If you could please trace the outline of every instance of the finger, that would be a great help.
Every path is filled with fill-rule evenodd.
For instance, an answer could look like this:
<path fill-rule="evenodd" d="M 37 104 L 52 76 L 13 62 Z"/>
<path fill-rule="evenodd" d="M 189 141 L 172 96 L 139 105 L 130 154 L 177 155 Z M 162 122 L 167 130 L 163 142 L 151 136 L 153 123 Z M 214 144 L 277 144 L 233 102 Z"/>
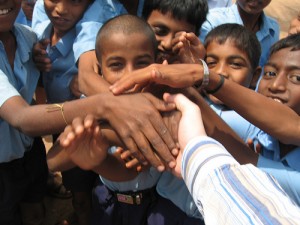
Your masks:
<path fill-rule="evenodd" d="M 84 124 L 82 118 L 76 117 L 78 118 L 76 118 L 72 121 L 72 125 L 73 129 L 77 136 L 78 135 L 79 135 L 83 133 L 84 129 Z"/>
<path fill-rule="evenodd" d="M 147 68 L 139 70 L 140 72 L 136 75 L 131 74 L 126 76 L 124 76 L 121 78 L 111 86 L 110 87 L 109 89 L 116 95 L 120 94 L 128 90 L 133 88 L 137 85 L 138 85 L 140 89 L 141 85 L 143 87 L 147 85 L 151 80 L 152 79 L 151 74 L 152 69 L 149 69 L 149 71 L 145 70 Z"/>
<path fill-rule="evenodd" d="M 122 152 L 121 157 L 120 155 L 121 159 L 122 159 L 126 161 L 127 162 L 131 161 L 132 159 L 132 155 L 130 151 L 124 151 L 126 152 Z"/>
<path fill-rule="evenodd" d="M 127 162 L 126 161 L 125 167 L 130 169 L 131 168 L 137 167 L 141 167 L 140 163 L 139 162 L 136 158 L 135 158 L 131 160 Z"/>
<path fill-rule="evenodd" d="M 201 44 L 201 43 L 200 39 L 193 33 L 191 32 L 189 33 L 187 33 L 186 36 L 185 36 L 188 41 L 189 41 L 191 45 L 196 45 L 194 46 L 199 45 Z"/>
<path fill-rule="evenodd" d="M 83 123 L 85 129 L 86 127 L 86 129 L 94 127 L 98 124 L 94 116 L 90 114 L 85 117 Z"/>
<path fill-rule="evenodd" d="M 73 139 L 75 138 L 75 132 L 74 134 L 73 127 L 70 125 L 68 125 L 65 129 L 63 133 L 61 134 L 59 139 L 60 143 L 61 146 L 64 147 L 68 147 Z"/>
<path fill-rule="evenodd" d="M 143 154 L 142 148 L 140 147 L 141 145 L 137 143 L 136 142 L 137 139 L 133 138 L 135 137 L 124 137 L 124 135 L 122 139 L 126 147 L 128 148 L 134 158 L 135 157 L 140 163 L 145 164 L 147 164 L 147 162 Z M 142 142 L 141 140 L 138 140 L 139 143 L 139 141 Z M 121 137 L 123 136 L 121 135 L 120 135 Z M 149 146 L 149 143 L 148 144 Z"/>

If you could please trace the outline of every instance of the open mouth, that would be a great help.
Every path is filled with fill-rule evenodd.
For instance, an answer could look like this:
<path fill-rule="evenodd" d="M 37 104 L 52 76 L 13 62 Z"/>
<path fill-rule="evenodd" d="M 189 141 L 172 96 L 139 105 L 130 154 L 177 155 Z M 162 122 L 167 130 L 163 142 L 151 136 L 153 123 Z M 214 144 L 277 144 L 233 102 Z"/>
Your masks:
<path fill-rule="evenodd" d="M 8 9 L 0 9 L 0 16 L 5 15 L 12 11 L 14 9 L 10 8 Z"/>

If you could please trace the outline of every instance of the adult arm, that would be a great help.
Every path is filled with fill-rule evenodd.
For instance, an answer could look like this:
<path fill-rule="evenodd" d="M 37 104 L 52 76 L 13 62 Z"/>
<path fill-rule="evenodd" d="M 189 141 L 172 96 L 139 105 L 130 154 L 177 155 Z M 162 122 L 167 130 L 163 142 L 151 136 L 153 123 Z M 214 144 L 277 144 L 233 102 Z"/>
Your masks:
<path fill-rule="evenodd" d="M 171 96 L 165 95 L 165 99 L 169 102 L 174 102 L 183 115 L 179 125 L 179 142 L 182 152 L 181 174 L 199 210 L 204 215 L 205 224 L 263 224 L 267 223 L 276 224 L 297 224 L 300 220 L 300 209 L 289 199 L 285 193 L 273 178 L 250 164 L 241 166 L 227 151 L 222 145 L 212 138 L 207 137 L 199 108 L 182 95 L 175 95 Z"/>

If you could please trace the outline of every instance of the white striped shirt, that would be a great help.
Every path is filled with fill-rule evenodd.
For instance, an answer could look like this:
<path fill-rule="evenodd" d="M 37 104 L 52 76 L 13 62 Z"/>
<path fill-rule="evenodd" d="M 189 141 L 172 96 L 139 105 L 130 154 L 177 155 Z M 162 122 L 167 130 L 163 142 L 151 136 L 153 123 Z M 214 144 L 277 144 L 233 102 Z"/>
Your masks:
<path fill-rule="evenodd" d="M 215 224 L 221 225 L 226 224 L 300 224 L 300 209 L 287 195 L 273 178 L 251 164 L 241 165 L 236 161 L 220 143 L 208 137 L 197 137 L 190 141 L 184 151 L 182 161 L 182 175 L 189 190 L 190 191 L 199 210 L 203 215 L 206 225 Z"/>

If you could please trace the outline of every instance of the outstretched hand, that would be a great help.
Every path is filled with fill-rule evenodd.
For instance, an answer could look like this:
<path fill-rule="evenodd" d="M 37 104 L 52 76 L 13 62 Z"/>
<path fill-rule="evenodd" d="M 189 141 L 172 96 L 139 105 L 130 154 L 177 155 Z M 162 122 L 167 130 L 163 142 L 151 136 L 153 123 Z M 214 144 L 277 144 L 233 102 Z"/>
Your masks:
<path fill-rule="evenodd" d="M 135 87 L 144 87 L 152 82 L 169 86 L 175 88 L 182 88 L 189 87 L 194 85 L 196 81 L 201 81 L 203 77 L 203 68 L 202 64 L 175 64 L 167 65 L 157 64 L 153 64 L 149 66 L 142 69 L 137 70 L 129 74 L 124 76 L 116 82 L 109 89 L 116 95 L 123 93 Z"/>
<path fill-rule="evenodd" d="M 92 115 L 87 115 L 84 119 L 80 118 L 75 118 L 72 123 L 72 124 L 67 126 L 64 131 L 60 136 L 60 144 L 64 149 L 74 163 L 81 168 L 85 170 L 91 170 L 96 167 L 100 165 L 107 156 L 107 150 L 109 146 L 107 142 L 103 137 L 101 133 L 100 127 L 95 119 Z"/>
<path fill-rule="evenodd" d="M 176 107 L 180 111 L 182 115 L 179 124 L 178 132 L 178 136 L 180 148 L 180 152 L 177 158 L 177 162 L 176 167 L 171 171 L 177 176 L 181 176 L 181 160 L 182 154 L 186 146 L 190 140 L 196 137 L 201 136 L 206 136 L 206 132 L 203 123 L 200 108 L 186 97 L 182 94 L 171 95 L 167 93 L 164 96 L 164 100 L 169 103 L 175 103 Z"/>

